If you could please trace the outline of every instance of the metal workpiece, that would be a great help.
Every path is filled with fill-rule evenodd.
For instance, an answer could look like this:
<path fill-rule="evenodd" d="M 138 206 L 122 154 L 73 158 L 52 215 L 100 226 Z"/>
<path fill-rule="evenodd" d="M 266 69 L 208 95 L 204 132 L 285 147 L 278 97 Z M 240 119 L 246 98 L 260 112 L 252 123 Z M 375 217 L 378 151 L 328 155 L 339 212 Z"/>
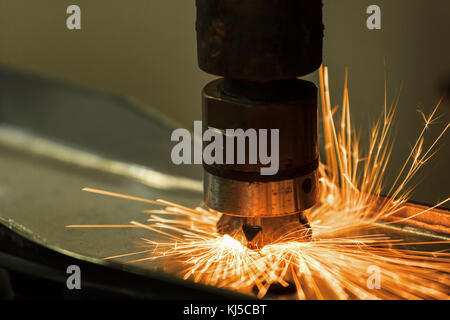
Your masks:
<path fill-rule="evenodd" d="M 308 74 L 318 69 L 322 62 L 323 29 L 322 18 L 322 0 L 305 0 L 301 1 L 283 0 L 196 0 L 197 12 L 196 30 L 197 34 L 198 62 L 201 69 L 212 74 L 229 78 L 263 82 L 293 78 Z"/>
<path fill-rule="evenodd" d="M 155 199 L 159 198 L 194 206 L 201 202 L 201 170 L 195 166 L 179 168 L 166 159 L 172 147 L 166 141 L 176 127 L 150 109 L 148 113 L 127 99 L 79 87 L 69 84 L 0 67 L 0 269 L 19 276 L 12 281 L 14 293 L 25 298 L 55 299 L 123 299 L 182 299 L 187 296 L 200 299 L 215 298 L 237 299 L 249 296 L 184 280 L 165 269 L 167 262 L 132 264 L 102 259 L 123 252 L 135 252 L 135 238 L 150 236 L 157 241 L 162 240 L 136 228 L 94 230 L 89 228 L 69 229 L 64 227 L 71 224 L 107 224 L 126 223 L 135 216 L 139 220 L 142 210 L 150 208 L 137 202 L 93 196 L 80 190 L 86 186 L 101 186 L 106 189 Z M 65 270 L 72 265 L 80 266 L 82 274 L 82 290 L 65 290 L 68 275 Z M 191 188 L 179 181 L 191 180 L 198 188 Z M 150 149 L 148 140 L 141 137 L 152 137 Z M 24 277 L 25 281 L 14 282 Z"/>

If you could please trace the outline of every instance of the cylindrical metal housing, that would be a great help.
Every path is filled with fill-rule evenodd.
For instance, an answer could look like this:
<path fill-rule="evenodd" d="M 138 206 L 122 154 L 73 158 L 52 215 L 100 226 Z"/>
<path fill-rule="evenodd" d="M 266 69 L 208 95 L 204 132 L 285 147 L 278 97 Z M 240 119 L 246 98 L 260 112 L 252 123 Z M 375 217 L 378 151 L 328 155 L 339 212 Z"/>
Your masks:
<path fill-rule="evenodd" d="M 208 131 L 208 137 L 213 135 L 239 140 L 240 145 L 228 144 L 213 148 L 204 144 L 205 151 L 212 152 L 204 163 L 204 201 L 210 208 L 224 213 L 217 226 L 219 232 L 235 235 L 242 231 L 246 238 L 248 247 L 257 249 L 288 234 L 298 239 L 310 239 L 311 231 L 304 211 L 315 204 L 318 193 L 317 88 L 312 83 L 295 79 L 318 69 L 322 62 L 323 29 L 322 18 L 322 0 L 196 0 L 197 12 L 196 29 L 197 33 L 198 63 L 201 69 L 209 73 L 225 77 L 207 84 L 203 92 L 203 130 L 214 128 L 214 134 Z M 270 175 L 263 175 L 261 169 L 274 160 L 273 153 L 278 154 L 276 170 L 270 165 Z M 245 162 L 242 154 L 237 162 L 236 153 L 245 149 Z M 213 161 L 225 154 L 226 161 Z M 241 131 L 237 135 L 232 129 Z M 255 160 L 256 152 L 260 157 Z M 263 139 L 267 144 L 260 144 Z"/>
<path fill-rule="evenodd" d="M 315 204 L 318 191 L 317 101 L 317 89 L 313 83 L 296 79 L 281 83 L 261 84 L 265 90 L 252 83 L 246 85 L 241 83 L 235 88 L 233 83 L 229 83 L 222 78 L 208 84 L 203 90 L 203 129 L 213 128 L 223 133 L 227 129 L 255 129 L 259 136 L 259 129 L 279 129 L 279 163 L 278 172 L 274 175 L 261 175 L 261 168 L 267 167 L 261 163 L 251 164 L 238 164 L 235 151 L 233 164 L 204 164 L 204 199 L 209 208 L 231 215 L 251 217 L 272 217 L 289 215 L 303 211 Z M 245 150 L 247 160 L 249 152 L 249 139 L 246 139 Z M 231 151 L 224 146 L 224 155 Z M 280 95 L 280 90 L 285 93 Z"/>
<path fill-rule="evenodd" d="M 229 179 L 214 175 L 205 170 L 204 173 L 204 199 L 205 203 L 208 207 L 223 213 L 243 217 L 270 217 L 285 216 L 301 212 L 306 210 L 313 206 L 316 202 L 318 193 L 318 172 L 315 170 L 303 176 L 291 179 L 277 181 L 259 182 L 251 182 Z"/>
<path fill-rule="evenodd" d="M 322 63 L 323 26 L 322 21 L 322 0 L 196 0 L 197 10 L 197 20 L 196 24 L 198 53 L 198 62 L 201 69 L 209 73 L 228 78 L 262 82 L 277 80 L 289 79 L 308 74 L 316 70 Z"/>

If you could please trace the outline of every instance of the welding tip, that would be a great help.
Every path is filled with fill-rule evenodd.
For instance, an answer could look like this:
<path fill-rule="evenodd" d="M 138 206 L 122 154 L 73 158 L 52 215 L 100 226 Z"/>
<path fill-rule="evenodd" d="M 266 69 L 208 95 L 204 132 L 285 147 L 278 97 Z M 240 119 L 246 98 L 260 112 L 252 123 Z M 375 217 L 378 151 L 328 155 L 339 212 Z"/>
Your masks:
<path fill-rule="evenodd" d="M 261 249 L 265 246 L 276 242 L 291 241 L 310 241 L 312 237 L 312 230 L 309 224 L 305 213 L 302 212 L 294 214 L 280 217 L 271 218 L 255 217 L 242 217 L 223 214 L 217 225 L 217 232 L 223 235 L 227 234 L 239 240 L 250 249 L 255 250 Z"/>
<path fill-rule="evenodd" d="M 244 223 L 242 227 L 242 230 L 247 241 L 247 247 L 254 250 L 257 250 L 263 247 L 263 239 L 262 235 L 263 229 L 261 225 L 262 223 L 261 218 L 255 217 L 257 218 L 251 217 L 250 218 L 246 218 Z"/>

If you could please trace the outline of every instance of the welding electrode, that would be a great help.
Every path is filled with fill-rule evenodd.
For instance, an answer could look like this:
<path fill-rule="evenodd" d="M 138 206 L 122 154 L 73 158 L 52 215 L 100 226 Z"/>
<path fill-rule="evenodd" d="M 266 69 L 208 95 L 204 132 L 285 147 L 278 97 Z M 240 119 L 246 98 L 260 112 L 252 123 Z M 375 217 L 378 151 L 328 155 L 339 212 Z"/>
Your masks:
<path fill-rule="evenodd" d="M 197 24 L 198 64 L 203 71 L 223 77 L 208 84 L 203 91 L 203 128 L 232 129 L 279 129 L 279 170 L 277 174 L 264 176 L 260 174 L 261 164 L 204 164 L 204 199 L 207 206 L 224 214 L 218 224 L 218 232 L 232 234 L 242 230 L 251 248 L 259 248 L 281 238 L 287 234 L 295 234 L 299 237 L 309 238 L 311 233 L 304 211 L 316 204 L 319 190 L 318 184 L 317 87 L 312 83 L 295 78 L 314 72 L 322 64 L 322 44 L 323 32 L 321 0 L 196 0 L 197 10 Z M 248 156 L 249 147 L 247 143 L 245 152 Z"/>

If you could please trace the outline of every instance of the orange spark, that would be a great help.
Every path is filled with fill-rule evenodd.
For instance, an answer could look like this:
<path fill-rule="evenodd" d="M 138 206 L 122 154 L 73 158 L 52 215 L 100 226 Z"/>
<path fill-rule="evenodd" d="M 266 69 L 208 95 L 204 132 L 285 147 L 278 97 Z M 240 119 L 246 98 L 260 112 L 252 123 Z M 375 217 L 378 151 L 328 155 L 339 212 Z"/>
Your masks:
<path fill-rule="evenodd" d="M 134 221 L 129 225 L 116 227 L 140 227 L 167 237 L 166 241 L 142 240 L 151 249 L 106 258 L 111 259 L 135 254 L 150 253 L 147 257 L 128 261 L 132 262 L 171 258 L 174 270 L 184 278 L 211 285 L 241 290 L 257 287 L 258 297 L 265 297 L 270 286 L 276 283 L 286 287 L 293 283 L 298 299 L 450 299 L 450 254 L 445 252 L 425 252 L 397 248 L 410 244 L 399 240 L 395 240 L 381 234 L 369 234 L 376 225 L 388 225 L 387 219 L 404 208 L 414 187 L 409 187 L 412 179 L 423 165 L 434 155 L 437 144 L 447 131 L 449 124 L 445 126 L 441 133 L 427 149 L 424 145 L 424 137 L 428 127 L 436 122 L 438 105 L 429 116 L 422 115 L 425 125 L 410 153 L 385 197 L 380 197 L 386 168 L 392 151 L 391 132 L 398 96 L 389 107 L 385 98 L 384 112 L 371 131 L 371 139 L 365 154 L 360 150 L 358 133 L 351 126 L 350 109 L 346 73 L 343 103 L 340 115 L 340 122 L 335 122 L 334 117 L 338 108 L 332 108 L 328 80 L 328 71 L 326 67 L 319 70 L 325 151 L 325 163 L 321 163 L 319 168 L 322 192 L 320 203 L 308 213 L 314 237 L 310 242 L 282 241 L 267 246 L 257 251 L 251 250 L 242 244 L 243 234 L 221 236 L 216 230 L 216 224 L 220 217 L 220 213 L 198 207 L 193 209 L 161 200 L 154 201 L 88 188 L 82 190 L 96 193 L 160 205 L 164 209 L 144 211 L 149 215 L 148 226 Z M 373 268 L 380 271 L 380 290 L 370 288 L 370 272 Z M 450 243 L 449 241 L 434 242 L 420 242 L 414 244 Z M 436 206 L 450 201 L 448 197 Z M 413 216 L 425 213 L 433 207 Z"/>

